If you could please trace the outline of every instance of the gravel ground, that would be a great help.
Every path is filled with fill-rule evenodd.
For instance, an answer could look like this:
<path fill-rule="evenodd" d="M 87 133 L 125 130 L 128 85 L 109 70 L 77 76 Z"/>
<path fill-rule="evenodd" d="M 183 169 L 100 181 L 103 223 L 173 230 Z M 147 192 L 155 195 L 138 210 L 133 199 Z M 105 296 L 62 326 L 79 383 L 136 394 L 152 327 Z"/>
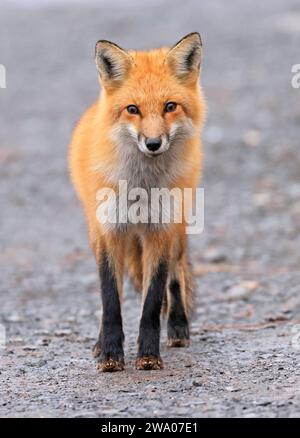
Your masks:
<path fill-rule="evenodd" d="M 299 270 L 300 256 L 300 91 L 291 87 L 291 66 L 300 62 L 300 6 L 298 0 L 208 1 L 111 1 L 94 2 L 48 1 L 35 2 L 1 1 L 0 30 L 0 61 L 7 69 L 7 89 L 0 89 L 0 164 L 1 221 L 0 236 L 1 296 L 0 321 L 6 332 L 6 348 L 0 349 L 0 416 L 109 417 L 177 416 L 182 417 L 300 417 L 300 274 Z M 124 47 L 141 48 L 173 43 L 186 33 L 199 29 L 203 37 L 205 50 L 202 80 L 209 108 L 205 134 L 205 167 L 202 185 L 205 189 L 205 232 L 192 238 L 192 252 L 197 280 L 197 308 L 192 327 L 192 345 L 189 349 L 166 350 L 164 332 L 162 341 L 163 371 L 137 372 L 133 367 L 139 316 L 139 298 L 127 287 L 124 305 L 127 367 L 124 373 L 98 374 L 90 349 L 97 335 L 100 312 L 100 302 L 95 264 L 88 247 L 83 215 L 69 182 L 66 165 L 67 146 L 74 123 L 99 91 L 93 59 L 94 42 L 101 38 L 111 39 Z"/>

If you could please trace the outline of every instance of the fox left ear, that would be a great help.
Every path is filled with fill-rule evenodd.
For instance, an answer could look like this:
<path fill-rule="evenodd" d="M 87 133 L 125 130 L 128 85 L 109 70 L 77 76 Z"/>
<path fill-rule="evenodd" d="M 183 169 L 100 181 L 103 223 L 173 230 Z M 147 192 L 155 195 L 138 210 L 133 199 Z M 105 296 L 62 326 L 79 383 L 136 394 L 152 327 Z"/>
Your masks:
<path fill-rule="evenodd" d="M 187 35 L 174 45 L 167 54 L 166 59 L 171 69 L 178 78 L 181 79 L 191 81 L 197 81 L 199 74 L 201 62 L 202 52 L 202 43 L 200 34 L 196 32 Z"/>
<path fill-rule="evenodd" d="M 115 44 L 111 42 L 105 40 L 101 40 L 96 43 L 95 54 L 95 58 L 97 69 L 99 73 L 101 81 L 105 87 L 110 88 L 114 87 L 120 84 L 126 76 L 131 66 L 133 60 L 132 59 L 128 52 L 127 52 Z"/>

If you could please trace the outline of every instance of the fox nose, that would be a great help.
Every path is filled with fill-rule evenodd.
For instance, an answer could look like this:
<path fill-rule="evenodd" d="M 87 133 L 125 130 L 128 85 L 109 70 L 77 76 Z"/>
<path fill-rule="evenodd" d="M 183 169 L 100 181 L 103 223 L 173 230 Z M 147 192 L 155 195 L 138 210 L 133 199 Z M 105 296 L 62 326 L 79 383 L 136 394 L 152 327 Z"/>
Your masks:
<path fill-rule="evenodd" d="M 146 146 L 149 151 L 154 152 L 158 150 L 160 148 L 161 144 L 162 143 L 160 138 L 158 137 L 156 138 L 148 138 L 146 141 Z"/>

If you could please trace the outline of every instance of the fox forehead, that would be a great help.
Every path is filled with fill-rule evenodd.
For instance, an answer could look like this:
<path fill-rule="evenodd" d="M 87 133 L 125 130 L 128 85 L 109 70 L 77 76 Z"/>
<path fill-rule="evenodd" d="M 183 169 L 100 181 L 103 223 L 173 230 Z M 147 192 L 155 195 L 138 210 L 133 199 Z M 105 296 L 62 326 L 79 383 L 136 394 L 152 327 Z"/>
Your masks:
<path fill-rule="evenodd" d="M 142 105 L 150 109 L 156 110 L 163 103 L 165 103 L 171 99 L 175 101 L 180 101 L 188 104 L 189 94 L 189 90 L 178 81 L 165 61 L 166 56 L 168 52 L 169 48 L 162 48 L 149 51 L 130 51 L 129 53 L 133 60 L 131 68 L 121 87 L 114 93 L 120 104 L 128 105 L 130 103 L 140 106 Z"/>
<path fill-rule="evenodd" d="M 130 51 L 127 53 L 132 57 L 133 61 L 133 67 L 137 67 L 134 69 L 138 77 L 142 77 L 145 72 L 152 75 L 157 76 L 157 75 L 166 74 L 168 70 L 165 60 L 169 49 L 167 48 L 162 48 L 146 51 Z"/>

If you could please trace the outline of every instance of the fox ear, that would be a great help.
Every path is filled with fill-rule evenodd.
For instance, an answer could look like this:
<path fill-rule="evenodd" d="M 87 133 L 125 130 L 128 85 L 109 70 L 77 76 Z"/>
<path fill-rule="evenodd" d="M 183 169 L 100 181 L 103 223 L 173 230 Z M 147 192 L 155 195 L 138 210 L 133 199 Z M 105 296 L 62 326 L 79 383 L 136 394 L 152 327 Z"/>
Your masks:
<path fill-rule="evenodd" d="M 133 60 L 129 54 L 124 50 L 115 44 L 111 42 L 105 40 L 101 40 L 96 43 L 95 54 L 95 58 L 97 69 L 104 86 L 115 86 L 119 85 L 126 76 L 129 70 Z"/>
<path fill-rule="evenodd" d="M 187 35 L 174 45 L 170 50 L 167 55 L 166 59 L 170 67 L 173 72 L 179 79 L 195 81 L 198 79 L 200 68 L 202 52 L 202 43 L 200 34 L 196 32 Z"/>

